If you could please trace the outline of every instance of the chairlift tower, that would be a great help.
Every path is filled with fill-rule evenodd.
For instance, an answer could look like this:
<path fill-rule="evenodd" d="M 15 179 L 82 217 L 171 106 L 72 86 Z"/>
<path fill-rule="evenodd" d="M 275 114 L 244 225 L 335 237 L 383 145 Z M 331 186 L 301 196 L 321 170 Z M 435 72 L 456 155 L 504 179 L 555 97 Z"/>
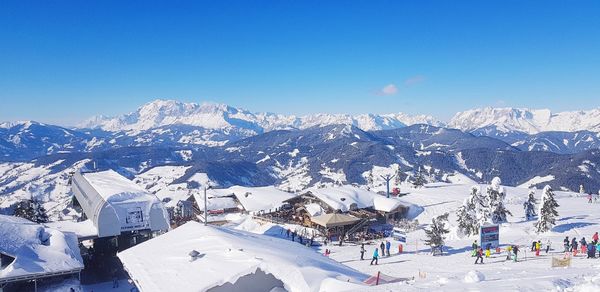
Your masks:
<path fill-rule="evenodd" d="M 386 192 L 386 197 L 389 198 L 390 198 L 390 181 L 397 175 L 389 175 L 389 174 L 385 176 L 381 175 L 381 176 L 386 182 L 387 191 Z"/>

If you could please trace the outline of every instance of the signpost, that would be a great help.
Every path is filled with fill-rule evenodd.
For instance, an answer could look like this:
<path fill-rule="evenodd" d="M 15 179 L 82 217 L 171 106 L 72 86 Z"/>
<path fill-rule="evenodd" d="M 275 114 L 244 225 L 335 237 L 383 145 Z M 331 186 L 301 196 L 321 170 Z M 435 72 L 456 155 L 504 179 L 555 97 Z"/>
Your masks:
<path fill-rule="evenodd" d="M 491 249 L 496 249 L 499 245 L 499 225 L 495 224 L 497 225 L 485 225 L 480 227 L 480 242 L 482 249 L 486 249 L 489 245 Z"/>
<path fill-rule="evenodd" d="M 396 240 L 400 242 L 405 243 L 407 242 L 407 239 L 406 232 L 398 228 L 393 228 L 392 237 Z"/>

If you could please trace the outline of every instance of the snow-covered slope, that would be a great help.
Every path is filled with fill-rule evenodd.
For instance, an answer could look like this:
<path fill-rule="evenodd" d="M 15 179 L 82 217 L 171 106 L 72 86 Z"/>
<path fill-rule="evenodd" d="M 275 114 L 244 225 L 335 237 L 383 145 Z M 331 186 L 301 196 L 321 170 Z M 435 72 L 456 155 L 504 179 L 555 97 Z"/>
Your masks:
<path fill-rule="evenodd" d="M 496 108 L 486 107 L 457 113 L 448 124 L 449 127 L 460 129 L 464 131 L 472 131 L 484 128 L 494 128 L 498 131 L 503 132 L 508 132 L 517 131 L 532 134 L 547 131 L 565 131 L 569 132 L 585 130 L 596 132 L 600 132 L 600 108 L 584 111 L 576 111 L 553 113 L 548 109 L 506 108 Z"/>
<path fill-rule="evenodd" d="M 345 114 L 316 114 L 304 116 L 285 115 L 269 113 L 253 113 L 243 109 L 236 108 L 222 104 L 205 103 L 201 104 L 193 103 L 186 103 L 173 100 L 155 100 L 140 107 L 134 112 L 115 117 L 96 116 L 81 123 L 78 127 L 83 128 L 99 128 L 109 131 L 127 131 L 138 132 L 163 126 L 179 124 L 196 126 L 211 129 L 241 128 L 256 134 L 277 129 L 304 128 L 335 124 L 345 124 L 354 125 L 364 130 L 375 130 L 395 128 L 418 123 L 423 123 L 435 125 L 442 125 L 442 123 L 430 116 L 422 115 L 412 116 L 400 113 L 380 115 L 366 114 L 354 116 Z"/>

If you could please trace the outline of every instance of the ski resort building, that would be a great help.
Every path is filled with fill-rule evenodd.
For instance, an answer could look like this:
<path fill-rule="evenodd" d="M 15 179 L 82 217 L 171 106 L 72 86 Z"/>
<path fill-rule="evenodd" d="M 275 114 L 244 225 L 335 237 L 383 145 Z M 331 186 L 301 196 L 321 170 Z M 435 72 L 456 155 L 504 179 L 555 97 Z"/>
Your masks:
<path fill-rule="evenodd" d="M 62 282 L 66 278 L 77 278 L 84 266 L 78 245 L 77 237 L 73 234 L 66 234 L 54 229 L 45 227 L 22 218 L 11 216 L 0 215 L 0 291 L 36 291 L 38 286 L 42 287 L 46 284 L 58 281 Z"/>
<path fill-rule="evenodd" d="M 119 257 L 130 277 L 141 291 L 209 291 L 213 292 L 230 291 L 258 292 L 267 291 L 341 291 L 349 290 L 362 291 L 365 287 L 362 283 L 368 276 L 320 254 L 309 248 L 291 241 L 224 227 L 206 226 L 197 222 L 188 222 L 174 230 L 119 253 Z"/>
<path fill-rule="evenodd" d="M 221 197 L 226 196 L 234 197 L 241 207 L 244 212 L 251 214 L 261 214 L 274 212 L 285 205 L 285 201 L 297 196 L 292 193 L 282 191 L 272 186 L 260 187 L 250 187 L 234 186 L 226 189 L 219 189 L 211 190 L 211 193 L 214 193 Z"/>
<path fill-rule="evenodd" d="M 408 211 L 409 205 L 395 198 L 388 198 L 360 188 L 347 185 L 342 186 L 319 188 L 311 188 L 299 196 L 287 200 L 286 202 L 293 205 L 299 216 L 311 217 L 327 213 L 348 213 L 360 218 L 373 218 L 384 222 L 391 219 L 398 219 L 403 217 Z"/>
<path fill-rule="evenodd" d="M 165 231 L 169 229 L 168 215 L 163 205 L 156 196 L 151 194 L 131 181 L 112 170 L 97 172 L 75 172 L 72 181 L 72 189 L 78 203 L 81 207 L 86 217 L 90 219 L 97 232 L 97 237 L 119 236 L 122 232 L 139 231 Z"/>
<path fill-rule="evenodd" d="M 234 186 L 226 189 L 211 189 L 207 190 L 207 205 L 209 222 L 218 223 L 223 223 L 227 222 L 227 214 L 238 213 L 243 213 L 255 215 L 268 214 L 280 209 L 285 205 L 289 205 L 284 202 L 296 195 L 294 194 L 282 191 L 272 186 L 262 187 L 252 187 Z M 179 201 L 170 200 L 165 205 L 172 219 L 175 219 L 174 225 L 196 219 L 204 220 L 204 195 L 202 191 L 194 191 L 183 197 L 179 195 Z"/>

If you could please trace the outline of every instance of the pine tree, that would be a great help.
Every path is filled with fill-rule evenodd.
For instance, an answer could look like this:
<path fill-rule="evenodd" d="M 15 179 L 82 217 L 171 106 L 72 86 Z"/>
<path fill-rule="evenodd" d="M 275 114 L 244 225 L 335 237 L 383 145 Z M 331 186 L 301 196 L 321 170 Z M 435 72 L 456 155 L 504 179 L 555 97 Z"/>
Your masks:
<path fill-rule="evenodd" d="M 489 211 L 491 215 L 491 221 L 494 223 L 502 223 L 507 221 L 507 215 L 512 215 L 512 213 L 506 208 L 504 204 L 504 200 L 506 195 L 503 188 L 501 186 L 501 182 L 500 178 L 496 177 L 492 180 L 491 185 L 487 189 L 487 197 L 488 201 Z"/>
<path fill-rule="evenodd" d="M 373 187 L 374 181 L 373 173 L 370 169 L 367 175 L 367 184 L 369 188 L 372 187 Z"/>
<path fill-rule="evenodd" d="M 415 176 L 413 183 L 413 187 L 416 188 L 420 188 L 424 186 L 425 182 L 425 177 L 424 179 L 420 166 L 419 169 Z"/>
<path fill-rule="evenodd" d="M 33 211 L 33 220 L 31 221 L 38 223 L 47 223 L 49 220 L 48 216 L 45 209 L 40 201 L 36 200 L 31 200 L 31 204 Z"/>
<path fill-rule="evenodd" d="M 528 197 L 528 200 L 523 204 L 524 206 L 526 220 L 530 220 L 534 218 L 537 214 L 535 210 L 535 205 L 537 204 L 537 200 L 535 198 L 535 189 L 530 189 Z"/>
<path fill-rule="evenodd" d="M 461 233 L 468 236 L 478 233 L 478 228 L 476 216 L 476 209 L 475 202 L 477 194 L 477 188 L 472 188 L 470 196 L 465 199 L 462 206 L 458 208 L 457 213 L 458 220 L 457 218 L 458 227 Z"/>
<path fill-rule="evenodd" d="M 398 167 L 396 171 L 394 179 L 394 183 L 396 187 L 399 187 L 403 181 L 406 177 L 406 174 L 402 172 L 399 166 Z"/>
<path fill-rule="evenodd" d="M 17 204 L 14 211 L 14 216 L 15 216 L 27 219 L 31 221 L 33 221 L 33 220 L 35 216 L 35 212 L 32 205 L 32 201 L 30 200 L 23 200 L 18 203 Z"/>
<path fill-rule="evenodd" d="M 471 188 L 473 198 L 473 202 L 475 206 L 475 211 L 476 225 L 475 224 L 476 231 L 476 235 L 479 231 L 480 226 L 485 225 L 491 222 L 491 212 L 489 195 L 487 192 L 483 194 L 478 186 L 475 186 Z"/>
<path fill-rule="evenodd" d="M 432 224 L 430 225 L 430 229 L 426 229 L 425 231 L 427 238 L 425 241 L 425 243 L 433 248 L 438 248 L 444 245 L 444 239 L 445 234 L 449 233 L 449 231 L 445 226 L 448 219 L 449 214 L 445 212 L 445 214 L 432 218 Z"/>
<path fill-rule="evenodd" d="M 36 200 L 24 200 L 19 202 L 15 208 L 14 215 L 15 216 L 27 219 L 33 222 L 40 223 L 45 223 L 49 221 L 45 209 L 42 205 L 40 201 Z"/>
<path fill-rule="evenodd" d="M 541 202 L 538 214 L 539 214 L 538 220 L 535 225 L 536 232 L 540 233 L 548 231 L 555 225 L 556 219 L 558 215 L 556 208 L 559 206 L 554 197 L 554 193 L 550 186 L 547 185 L 543 190 Z"/>

